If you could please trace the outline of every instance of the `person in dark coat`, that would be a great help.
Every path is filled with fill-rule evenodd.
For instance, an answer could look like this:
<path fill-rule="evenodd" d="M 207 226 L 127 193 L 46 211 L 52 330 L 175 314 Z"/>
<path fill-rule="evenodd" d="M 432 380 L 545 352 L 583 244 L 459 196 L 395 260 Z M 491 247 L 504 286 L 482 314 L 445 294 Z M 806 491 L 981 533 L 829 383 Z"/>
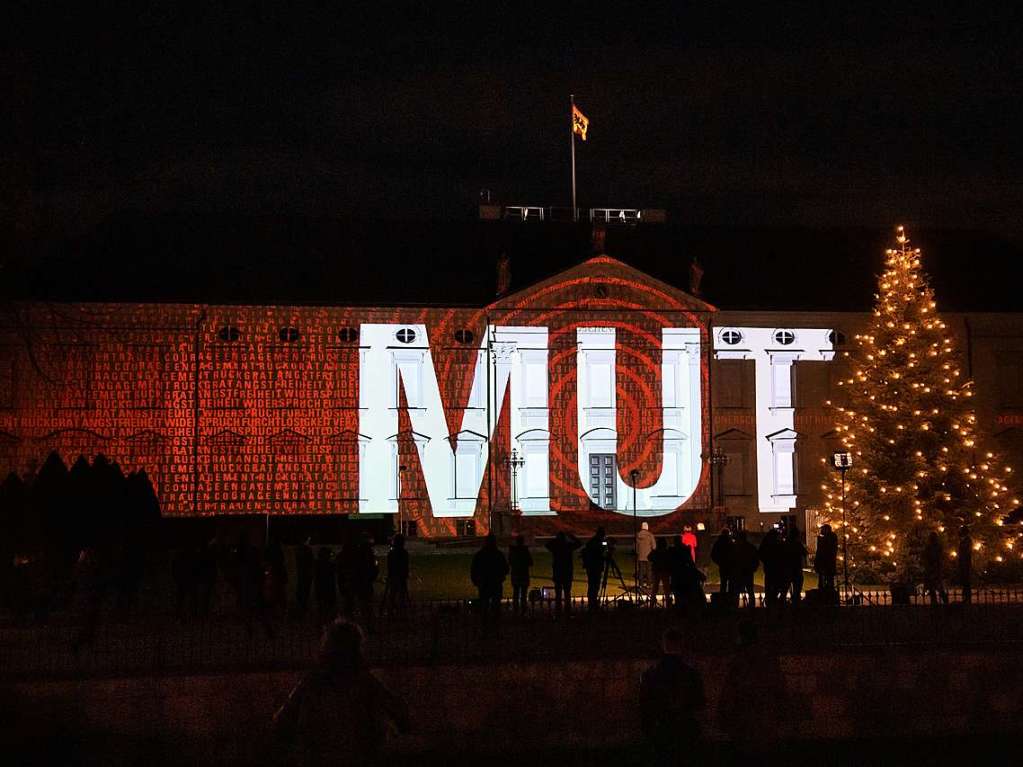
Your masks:
<path fill-rule="evenodd" d="M 796 608 L 801 602 L 804 578 L 804 568 L 806 563 L 807 551 L 802 539 L 802 533 L 795 524 L 791 524 L 788 528 L 786 540 L 784 544 L 786 570 L 785 577 L 785 585 L 790 589 L 792 605 Z"/>
<path fill-rule="evenodd" d="M 715 541 L 711 549 L 710 556 L 712 562 L 719 568 L 719 593 L 726 594 L 731 592 L 729 582 L 733 566 L 732 537 L 730 529 L 724 527 Z"/>
<path fill-rule="evenodd" d="M 704 574 L 698 569 L 693 561 L 690 547 L 677 538 L 669 550 L 670 572 L 670 585 L 676 607 L 684 609 L 705 607 L 705 599 L 702 584 L 705 579 Z"/>
<path fill-rule="evenodd" d="M 547 542 L 546 547 L 552 554 L 552 575 L 555 591 L 555 609 L 558 614 L 562 613 L 564 603 L 564 609 L 571 611 L 572 591 L 572 586 L 574 575 L 574 552 L 582 546 L 581 542 L 572 534 L 559 531 L 553 540 Z"/>
<path fill-rule="evenodd" d="M 332 551 L 329 547 L 321 546 L 317 553 L 317 557 L 314 567 L 314 590 L 319 616 L 320 623 L 325 624 L 333 620 L 337 614 L 337 599 L 335 569 L 335 564 L 332 558 Z"/>
<path fill-rule="evenodd" d="M 786 588 L 787 567 L 785 545 L 778 530 L 772 527 L 764 536 L 758 551 L 759 560 L 763 564 L 765 601 L 766 605 L 770 607 L 778 603 L 779 599 L 783 602 Z"/>
<path fill-rule="evenodd" d="M 930 603 L 935 606 L 938 602 L 939 596 L 943 604 L 948 604 L 948 595 L 944 585 L 943 571 L 944 559 L 944 550 L 938 532 L 931 531 L 922 554 L 924 577 L 924 587 L 930 598 Z"/>
<path fill-rule="evenodd" d="M 523 535 L 517 535 L 513 544 L 509 548 L 508 558 L 512 588 L 512 597 L 513 609 L 516 614 L 525 614 L 527 605 L 527 598 L 530 582 L 530 570 L 533 564 L 532 556 Z"/>
<path fill-rule="evenodd" d="M 296 585 L 295 598 L 297 611 L 301 616 L 306 614 L 314 576 L 314 556 L 310 544 L 312 539 L 308 539 L 296 546 L 295 553 L 296 575 Z"/>
<path fill-rule="evenodd" d="M 596 611 L 599 607 L 599 595 L 601 582 L 604 571 L 606 556 L 606 548 L 605 531 L 603 527 L 598 527 L 595 533 L 583 547 L 582 556 L 582 563 L 587 575 L 587 606 L 590 611 Z"/>
<path fill-rule="evenodd" d="M 814 569 L 818 576 L 818 589 L 823 592 L 833 592 L 835 588 L 835 580 L 837 569 L 838 538 L 829 524 L 825 524 L 821 526 L 817 541 L 814 562 Z"/>
<path fill-rule="evenodd" d="M 654 765 L 685 765 L 699 763 L 701 729 L 697 714 L 707 705 L 701 674 L 683 659 L 683 634 L 677 629 L 671 628 L 664 633 L 662 641 L 663 655 L 657 663 L 642 674 L 640 689 L 640 717 L 642 730 L 652 752 Z"/>
<path fill-rule="evenodd" d="M 747 605 L 751 608 L 755 607 L 756 601 L 754 587 L 754 575 L 760 564 L 759 558 L 756 547 L 748 541 L 744 530 L 738 530 L 735 535 L 735 541 L 733 549 L 733 557 L 734 569 L 733 573 L 736 599 L 745 593 L 747 600 Z"/>
<path fill-rule="evenodd" d="M 379 573 L 377 561 L 369 541 L 365 535 L 356 535 L 353 540 L 346 541 L 336 559 L 338 590 L 343 615 L 350 620 L 354 617 L 357 607 L 367 628 L 372 633 L 374 629 L 373 599 L 374 595 L 374 584 Z"/>
<path fill-rule="evenodd" d="M 503 594 L 503 583 L 509 572 L 509 567 L 505 557 L 498 547 L 496 535 L 492 533 L 487 535 L 483 546 L 474 556 L 471 563 L 470 577 L 472 582 L 478 589 L 481 618 L 484 634 L 488 634 L 492 623 L 496 623 L 500 614 L 500 605 Z"/>
<path fill-rule="evenodd" d="M 653 578 L 653 584 L 651 595 L 655 605 L 659 594 L 663 593 L 665 606 L 670 606 L 672 602 L 671 589 L 672 558 L 667 539 L 658 537 L 655 549 L 650 553 L 649 557 Z"/>
<path fill-rule="evenodd" d="M 962 602 L 969 605 L 972 601 L 972 556 L 974 547 L 970 530 L 968 526 L 964 525 L 960 528 L 959 540 L 957 550 L 957 564 L 959 579 L 962 591 Z"/>
<path fill-rule="evenodd" d="M 358 626 L 338 620 L 327 628 L 322 639 L 316 667 L 304 675 L 273 718 L 273 732 L 279 740 L 292 744 L 298 749 L 298 763 L 306 765 L 336 764 L 357 765 L 379 764 L 389 724 L 393 724 L 400 734 L 410 730 L 409 710 L 405 702 L 385 686 L 368 667 L 362 653 L 363 635 Z"/>
<path fill-rule="evenodd" d="M 387 577 L 383 602 L 386 609 L 392 611 L 406 607 L 409 603 L 408 582 L 410 575 L 410 557 L 405 545 L 405 536 L 399 532 L 393 537 L 391 546 L 386 558 Z"/>

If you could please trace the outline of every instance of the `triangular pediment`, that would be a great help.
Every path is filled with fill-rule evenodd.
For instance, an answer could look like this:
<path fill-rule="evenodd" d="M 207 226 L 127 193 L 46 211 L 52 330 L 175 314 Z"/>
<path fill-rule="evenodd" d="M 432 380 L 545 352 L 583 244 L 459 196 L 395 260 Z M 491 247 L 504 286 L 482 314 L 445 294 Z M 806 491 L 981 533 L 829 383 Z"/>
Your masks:
<path fill-rule="evenodd" d="M 489 305 L 488 309 L 494 310 L 570 308 L 575 309 L 604 309 L 623 308 L 680 311 L 704 314 L 717 311 L 715 307 L 671 285 L 607 255 L 600 255 L 501 298 Z"/>

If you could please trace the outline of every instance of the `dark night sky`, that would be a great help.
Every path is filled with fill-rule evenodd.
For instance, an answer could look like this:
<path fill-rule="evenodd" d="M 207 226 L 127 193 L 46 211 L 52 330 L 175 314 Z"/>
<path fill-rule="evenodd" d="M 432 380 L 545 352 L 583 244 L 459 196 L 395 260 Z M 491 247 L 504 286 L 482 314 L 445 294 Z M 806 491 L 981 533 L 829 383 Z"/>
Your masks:
<path fill-rule="evenodd" d="M 506 202 L 561 206 L 569 202 L 568 95 L 572 91 L 591 120 L 590 140 L 578 146 L 580 204 L 665 207 L 674 225 L 668 239 L 680 248 L 700 242 L 710 284 L 715 270 L 713 238 L 691 232 L 718 231 L 733 259 L 758 257 L 756 230 L 772 253 L 797 252 L 810 240 L 826 248 L 826 231 L 844 239 L 842 253 L 862 253 L 865 274 L 877 269 L 879 234 L 900 221 L 929 234 L 922 244 L 944 252 L 951 303 L 981 307 L 976 287 L 958 287 L 954 269 L 1000 269 L 1019 260 L 1023 246 L 1023 113 L 1020 108 L 1022 11 L 1005 2 L 987 10 L 929 2 L 907 12 L 907 4 L 765 3 L 645 3 L 608 12 L 599 4 L 409 4 L 392 11 L 321 2 L 314 11 L 283 3 L 208 3 L 187 12 L 176 1 L 127 4 L 70 4 L 65 12 L 25 10 L 0 61 L 10 86 L 0 156 L 5 178 L 1 200 L 14 263 L 41 271 L 82 271 L 83 258 L 135 261 L 137 273 L 156 266 L 139 244 L 161 240 L 161 256 L 259 271 L 281 256 L 257 247 L 247 262 L 224 255 L 224 238 L 202 238 L 223 218 L 243 250 L 251 219 L 276 231 L 269 239 L 288 252 L 288 235 L 306 221 L 326 239 L 288 253 L 294 259 L 331 249 L 357 279 L 373 245 L 363 233 L 358 256 L 330 221 L 470 221 L 481 188 Z M 464 254 L 434 260 L 435 286 L 465 266 Z M 227 298 L 261 298 L 268 294 L 255 283 Z M 388 259 L 405 252 L 390 240 L 379 248 Z M 176 226 L 182 231 L 179 253 L 165 244 Z M 191 293 L 216 298 L 223 282 Z M 128 298 L 136 287 L 126 280 L 113 294 Z M 971 251 L 957 260 L 951 250 L 965 242 Z M 987 247 L 1001 254 L 985 267 Z M 809 303 L 828 306 L 826 293 Z"/>

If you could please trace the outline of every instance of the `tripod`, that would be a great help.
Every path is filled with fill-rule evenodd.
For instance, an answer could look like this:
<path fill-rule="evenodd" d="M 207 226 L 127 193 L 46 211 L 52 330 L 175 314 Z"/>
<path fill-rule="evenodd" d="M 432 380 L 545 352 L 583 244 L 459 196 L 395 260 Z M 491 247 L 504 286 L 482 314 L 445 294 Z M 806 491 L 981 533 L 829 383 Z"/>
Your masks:
<path fill-rule="evenodd" d="M 604 564 L 599 595 L 599 603 L 604 604 L 608 601 L 607 586 L 609 575 L 614 576 L 618 581 L 622 590 L 618 596 L 611 598 L 612 602 L 624 599 L 631 599 L 631 594 L 625 582 L 622 572 L 616 562 L 613 548 L 609 547 L 604 559 Z"/>

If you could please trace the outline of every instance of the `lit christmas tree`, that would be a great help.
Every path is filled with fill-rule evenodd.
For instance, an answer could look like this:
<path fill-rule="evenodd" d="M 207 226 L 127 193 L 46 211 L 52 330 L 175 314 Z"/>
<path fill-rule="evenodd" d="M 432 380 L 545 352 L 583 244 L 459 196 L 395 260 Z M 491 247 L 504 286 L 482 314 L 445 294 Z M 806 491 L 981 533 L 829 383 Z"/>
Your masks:
<path fill-rule="evenodd" d="M 921 267 L 921 250 L 911 247 L 902 227 L 897 228 L 897 248 L 888 250 L 869 330 L 856 337 L 856 351 L 848 352 L 850 377 L 841 383 L 849 389 L 848 407 L 835 407 L 837 433 L 855 463 L 846 475 L 846 513 L 850 569 L 868 569 L 892 580 L 910 580 L 919 574 L 921 551 L 929 533 L 937 530 L 952 558 L 961 525 L 969 525 L 974 543 L 973 563 L 976 570 L 992 560 L 1001 562 L 1012 556 L 1023 557 L 1023 546 L 1017 526 L 1004 523 L 1020 504 L 1006 485 L 1012 468 L 998 464 L 994 454 L 980 448 L 972 399 L 972 382 L 964 380 L 959 367 L 959 356 L 945 322 L 937 314 L 933 292 Z M 826 515 L 842 539 L 842 492 L 838 473 L 824 486 Z"/>

